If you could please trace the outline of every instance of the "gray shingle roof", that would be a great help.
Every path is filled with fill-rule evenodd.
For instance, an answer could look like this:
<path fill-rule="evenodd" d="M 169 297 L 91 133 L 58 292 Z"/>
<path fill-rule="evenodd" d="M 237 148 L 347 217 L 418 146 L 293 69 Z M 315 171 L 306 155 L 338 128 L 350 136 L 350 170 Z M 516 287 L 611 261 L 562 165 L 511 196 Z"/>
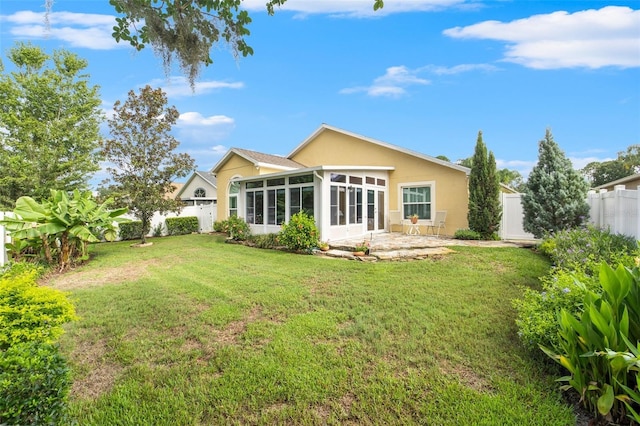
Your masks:
<path fill-rule="evenodd" d="M 284 157 L 275 155 L 267 154 L 255 151 L 237 148 L 233 148 L 233 150 L 248 159 L 252 160 L 256 163 L 260 163 L 271 164 L 277 166 L 291 168 L 302 168 L 306 166 Z"/>

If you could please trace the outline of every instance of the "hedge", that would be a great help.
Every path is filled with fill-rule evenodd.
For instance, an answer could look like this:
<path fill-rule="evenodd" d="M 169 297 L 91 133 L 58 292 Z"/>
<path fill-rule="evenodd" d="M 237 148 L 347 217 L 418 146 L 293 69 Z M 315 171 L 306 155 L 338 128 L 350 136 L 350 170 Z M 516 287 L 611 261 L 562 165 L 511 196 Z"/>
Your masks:
<path fill-rule="evenodd" d="M 168 235 L 182 235 L 194 233 L 199 231 L 199 225 L 198 218 L 194 216 L 190 216 L 188 217 L 175 217 L 166 219 L 166 226 Z"/>

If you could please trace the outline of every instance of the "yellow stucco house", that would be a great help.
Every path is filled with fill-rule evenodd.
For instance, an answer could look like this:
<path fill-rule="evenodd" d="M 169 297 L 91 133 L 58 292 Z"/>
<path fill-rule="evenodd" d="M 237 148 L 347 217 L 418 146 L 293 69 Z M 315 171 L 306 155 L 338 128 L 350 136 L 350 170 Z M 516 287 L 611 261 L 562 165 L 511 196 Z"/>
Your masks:
<path fill-rule="evenodd" d="M 438 211 L 446 211 L 446 233 L 451 234 L 461 228 L 468 228 L 468 168 L 413 151 L 323 124 L 286 157 L 235 148 L 230 149 L 210 172 L 217 178 L 218 216 L 219 221 L 235 214 L 245 219 L 254 234 L 276 233 L 292 215 L 302 210 L 314 217 L 322 239 L 331 241 L 368 235 L 381 232 L 402 231 L 407 218 L 415 213 L 419 216 L 418 225 L 423 234 L 432 223 Z"/>

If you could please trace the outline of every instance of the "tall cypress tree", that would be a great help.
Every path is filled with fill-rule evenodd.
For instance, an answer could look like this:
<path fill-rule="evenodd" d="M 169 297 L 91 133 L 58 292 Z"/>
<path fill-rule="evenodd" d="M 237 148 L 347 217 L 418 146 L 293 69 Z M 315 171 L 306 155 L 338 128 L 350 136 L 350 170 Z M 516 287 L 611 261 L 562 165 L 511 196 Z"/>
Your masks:
<path fill-rule="evenodd" d="M 479 131 L 474 154 L 472 158 L 472 166 L 469 181 L 469 203 L 468 220 L 470 229 L 477 232 L 485 239 L 492 239 L 499 229 L 502 211 L 500 203 L 500 190 L 495 158 L 492 152 L 488 153 L 487 148 L 482 139 L 482 132 Z"/>
<path fill-rule="evenodd" d="M 531 233 L 538 238 L 543 237 L 547 232 L 551 233 L 580 226 L 588 217 L 589 209 L 586 199 L 589 185 L 580 173 L 573 169 L 572 163 L 565 155 L 554 140 L 551 131 L 547 128 L 545 138 L 539 142 L 539 159 L 528 178 L 522 198 L 524 213 L 523 226 L 526 231 Z"/>

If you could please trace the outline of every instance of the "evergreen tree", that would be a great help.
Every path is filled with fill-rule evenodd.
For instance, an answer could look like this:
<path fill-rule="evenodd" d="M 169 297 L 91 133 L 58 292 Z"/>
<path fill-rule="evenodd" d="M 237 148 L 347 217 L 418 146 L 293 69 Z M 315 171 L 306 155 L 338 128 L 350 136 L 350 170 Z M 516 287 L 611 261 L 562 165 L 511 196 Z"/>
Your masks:
<path fill-rule="evenodd" d="M 108 189 L 124 195 L 123 199 L 130 210 L 142 223 L 142 244 L 146 241 L 145 236 L 149 232 L 151 220 L 155 212 L 163 213 L 180 210 L 181 202 L 165 196 L 175 189 L 171 182 L 176 178 L 187 176 L 194 169 L 194 161 L 188 154 L 174 152 L 180 143 L 170 134 L 172 125 L 176 123 L 179 114 L 176 108 L 166 106 L 167 98 L 161 89 L 154 89 L 146 85 L 137 96 L 134 91 L 130 91 L 127 101 L 123 104 L 118 100 L 114 105 L 114 116 L 108 122 L 112 138 L 102 142 L 102 152 L 107 160 L 114 166 L 107 169 L 111 175 L 110 180 L 114 182 Z"/>
<path fill-rule="evenodd" d="M 477 232 L 485 239 L 492 239 L 499 229 L 502 211 L 500 200 L 500 189 L 495 160 L 494 156 L 492 152 L 487 153 L 487 148 L 482 139 L 482 132 L 479 131 L 474 154 L 471 161 L 472 166 L 469 181 L 469 203 L 468 220 L 470 229 Z"/>
<path fill-rule="evenodd" d="M 553 138 L 551 132 L 548 128 L 544 139 L 539 142 L 539 159 L 528 178 L 522 199 L 524 214 L 523 224 L 526 231 L 531 233 L 538 238 L 543 237 L 547 232 L 551 233 L 580 226 L 588 217 L 589 209 L 586 198 L 589 185 L 579 172 L 574 170 L 570 161 L 561 150 Z"/>

